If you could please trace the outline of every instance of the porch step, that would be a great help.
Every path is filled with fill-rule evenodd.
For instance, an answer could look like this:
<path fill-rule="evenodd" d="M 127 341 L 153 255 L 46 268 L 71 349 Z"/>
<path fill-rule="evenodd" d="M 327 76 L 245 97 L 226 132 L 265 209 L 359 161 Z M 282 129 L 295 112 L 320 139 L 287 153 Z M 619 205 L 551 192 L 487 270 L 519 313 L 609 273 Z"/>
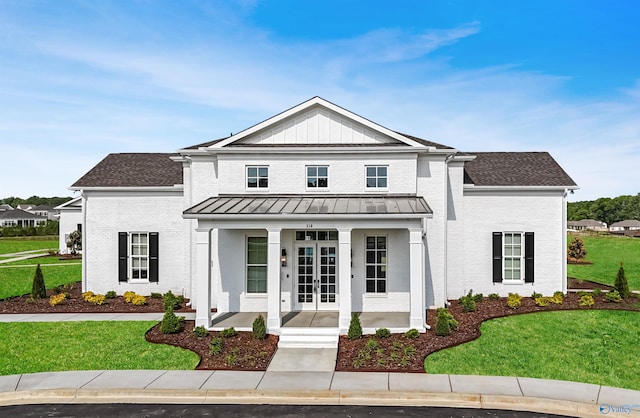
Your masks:
<path fill-rule="evenodd" d="M 280 334 L 278 348 L 338 348 L 339 332 L 339 328 L 323 327 L 304 328 L 292 327 L 284 327 L 280 329 Z"/>

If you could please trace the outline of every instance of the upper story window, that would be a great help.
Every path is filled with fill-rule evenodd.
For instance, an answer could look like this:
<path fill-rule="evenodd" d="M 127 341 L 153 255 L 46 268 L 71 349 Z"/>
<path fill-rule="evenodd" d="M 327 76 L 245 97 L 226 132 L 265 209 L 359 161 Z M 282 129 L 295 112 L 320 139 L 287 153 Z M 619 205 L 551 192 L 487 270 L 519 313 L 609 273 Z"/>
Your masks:
<path fill-rule="evenodd" d="M 388 166 L 365 166 L 366 180 L 366 189 L 386 189 L 388 186 L 387 176 L 388 172 Z"/>
<path fill-rule="evenodd" d="M 307 188 L 328 188 L 328 166 L 307 166 Z"/>
<path fill-rule="evenodd" d="M 269 166 L 247 166 L 247 188 L 251 189 L 258 188 L 268 188 L 268 174 Z"/>

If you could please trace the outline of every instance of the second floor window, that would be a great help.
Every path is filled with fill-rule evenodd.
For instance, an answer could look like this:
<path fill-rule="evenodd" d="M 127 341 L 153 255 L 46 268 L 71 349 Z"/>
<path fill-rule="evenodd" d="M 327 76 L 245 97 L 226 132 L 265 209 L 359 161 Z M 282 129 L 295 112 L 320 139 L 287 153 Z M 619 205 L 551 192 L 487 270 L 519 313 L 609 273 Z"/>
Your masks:
<path fill-rule="evenodd" d="M 387 188 L 387 176 L 388 166 L 365 166 L 366 178 L 366 189 L 372 189 L 376 188 L 385 189 Z"/>
<path fill-rule="evenodd" d="M 247 166 L 247 186 L 249 189 L 260 188 L 268 188 L 268 166 Z"/>
<path fill-rule="evenodd" d="M 328 166 L 307 166 L 307 188 L 328 188 Z"/>

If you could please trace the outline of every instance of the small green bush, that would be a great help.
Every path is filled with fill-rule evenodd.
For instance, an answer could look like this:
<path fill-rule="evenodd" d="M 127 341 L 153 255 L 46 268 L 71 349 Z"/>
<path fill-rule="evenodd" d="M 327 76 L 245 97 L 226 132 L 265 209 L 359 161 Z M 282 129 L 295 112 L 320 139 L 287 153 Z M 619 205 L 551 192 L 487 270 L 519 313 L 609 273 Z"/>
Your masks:
<path fill-rule="evenodd" d="M 235 327 L 230 327 L 222 330 L 219 334 L 222 338 L 229 338 L 233 337 L 237 335 L 237 331 L 233 328 Z"/>
<path fill-rule="evenodd" d="M 459 298 L 459 302 L 462 306 L 463 310 L 463 312 L 474 312 L 476 309 L 476 302 L 474 298 L 472 290 L 470 290 L 467 295 L 463 296 Z"/>
<path fill-rule="evenodd" d="M 31 298 L 36 299 L 46 298 L 46 288 L 40 264 L 37 264 L 32 285 Z"/>
<path fill-rule="evenodd" d="M 450 329 L 453 330 L 457 330 L 458 328 L 458 322 L 447 308 L 439 308 L 436 310 L 437 318 L 443 316 L 444 318 L 448 320 Z"/>
<path fill-rule="evenodd" d="M 444 313 L 439 313 L 436 320 L 436 335 L 439 336 L 446 336 L 450 335 L 451 331 L 450 323 L 449 320 Z"/>
<path fill-rule="evenodd" d="M 258 315 L 258 316 L 253 322 L 252 328 L 252 332 L 253 338 L 258 339 L 265 339 L 266 337 L 266 326 L 264 318 L 262 315 Z"/>
<path fill-rule="evenodd" d="M 520 307 L 521 305 L 522 296 L 516 293 L 510 293 L 508 294 L 507 303 L 508 307 L 512 309 L 516 309 Z"/>
<path fill-rule="evenodd" d="M 542 298 L 543 296 L 542 294 L 534 291 L 531 296 L 531 298 L 535 300 L 535 299 Z"/>
<path fill-rule="evenodd" d="M 581 306 L 585 306 L 589 307 L 594 305 L 594 300 L 592 296 L 590 295 L 584 295 L 580 297 L 579 304 Z"/>
<path fill-rule="evenodd" d="M 173 310 L 179 309 L 181 307 L 181 303 L 179 301 L 178 297 L 176 297 L 169 289 L 163 296 L 163 300 L 164 310 L 166 311 L 170 308 Z"/>
<path fill-rule="evenodd" d="M 223 349 L 223 342 L 222 338 L 218 337 L 216 337 L 211 339 L 210 344 L 210 353 L 213 355 L 218 355 L 222 353 Z"/>
<path fill-rule="evenodd" d="M 105 294 L 105 298 L 108 299 L 112 299 L 116 298 L 117 295 L 115 291 L 111 290 L 113 291 L 109 291 Z"/>
<path fill-rule="evenodd" d="M 377 341 L 375 339 L 371 338 L 370 337 L 367 341 L 366 346 L 369 350 L 373 350 L 377 349 L 379 345 Z"/>
<path fill-rule="evenodd" d="M 474 302 L 478 303 L 482 302 L 482 301 L 484 297 L 482 293 L 476 293 L 478 294 L 474 294 L 473 297 Z"/>
<path fill-rule="evenodd" d="M 631 294 L 626 277 L 622 262 L 617 274 L 614 286 L 619 293 L 620 297 L 624 299 L 624 298 L 628 298 Z"/>
<path fill-rule="evenodd" d="M 420 336 L 420 332 L 417 329 L 413 328 L 409 330 L 404 334 L 405 336 L 406 337 L 412 339 L 416 339 Z"/>
<path fill-rule="evenodd" d="M 162 299 L 163 297 L 163 295 L 161 293 L 153 292 L 150 294 L 150 298 L 153 299 Z"/>
<path fill-rule="evenodd" d="M 617 290 L 610 290 L 605 296 L 605 298 L 607 302 L 612 302 L 617 303 L 621 302 L 622 298 Z"/>
<path fill-rule="evenodd" d="M 601 289 L 597 288 L 595 290 L 594 288 L 591 294 L 595 297 L 600 297 L 602 294 L 603 293 Z"/>
<path fill-rule="evenodd" d="M 387 328 L 379 328 L 378 330 L 377 328 L 375 335 L 379 338 L 386 338 L 390 336 L 391 334 L 390 330 Z"/>
<path fill-rule="evenodd" d="M 199 326 L 197 327 L 196 327 L 192 330 L 192 334 L 200 338 L 207 337 L 209 334 L 208 330 L 203 326 Z"/>
<path fill-rule="evenodd" d="M 348 333 L 347 335 L 350 340 L 358 339 L 361 338 L 363 333 L 361 323 L 357 314 L 358 313 L 352 313 L 352 317 L 350 323 Z"/>
<path fill-rule="evenodd" d="M 169 334 L 176 333 L 182 330 L 184 323 L 185 318 L 183 316 L 177 317 L 174 312 L 170 307 L 165 313 L 162 320 L 160 325 L 160 329 L 161 333 L 165 334 Z"/>
<path fill-rule="evenodd" d="M 488 298 L 492 300 L 498 300 L 500 297 L 498 293 L 492 293 L 488 295 Z"/>

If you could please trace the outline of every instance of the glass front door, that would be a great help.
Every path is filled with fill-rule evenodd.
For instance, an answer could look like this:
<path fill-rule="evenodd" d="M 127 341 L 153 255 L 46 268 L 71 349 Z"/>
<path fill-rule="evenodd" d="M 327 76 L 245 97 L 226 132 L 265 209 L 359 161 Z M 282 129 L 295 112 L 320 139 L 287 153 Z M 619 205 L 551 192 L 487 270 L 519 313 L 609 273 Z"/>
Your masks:
<path fill-rule="evenodd" d="M 296 248 L 296 309 L 301 310 L 338 310 L 337 275 L 337 245 L 329 242 L 307 242 L 303 244 L 299 244 Z"/>

